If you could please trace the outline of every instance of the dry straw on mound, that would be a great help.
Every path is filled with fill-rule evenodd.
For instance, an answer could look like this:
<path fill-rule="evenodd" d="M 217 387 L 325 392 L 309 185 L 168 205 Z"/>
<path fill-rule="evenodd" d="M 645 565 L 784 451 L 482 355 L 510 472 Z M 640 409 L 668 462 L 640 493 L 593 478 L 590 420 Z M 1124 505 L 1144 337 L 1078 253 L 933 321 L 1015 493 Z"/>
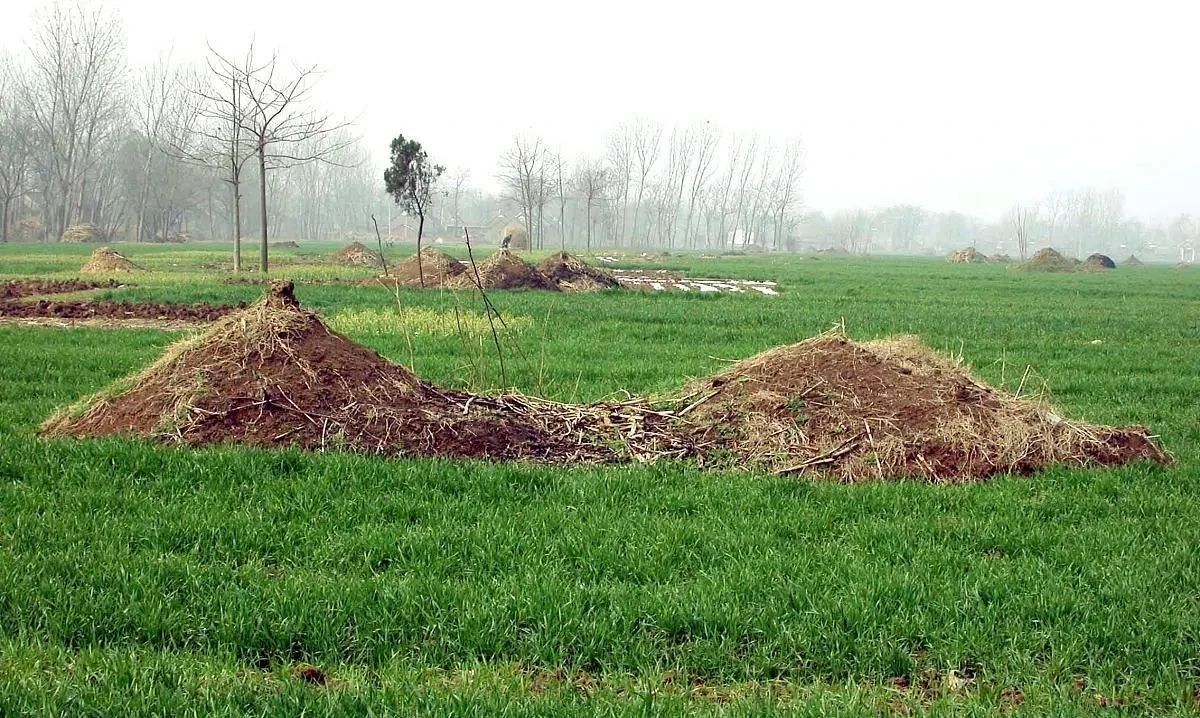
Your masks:
<path fill-rule="evenodd" d="M 695 426 L 693 439 L 703 446 L 714 442 L 740 461 L 784 473 L 821 470 L 846 482 L 871 478 L 918 477 L 932 481 L 969 481 L 1004 473 L 1027 473 L 1053 465 L 1081 466 L 1119 464 L 1138 459 L 1169 460 L 1142 428 L 1115 429 L 1066 420 L 1056 410 L 1037 400 L 1012 396 L 978 382 L 958 362 L 928 350 L 914 336 L 857 344 L 835 332 L 757 355 L 691 387 L 690 395 L 699 398 L 684 411 Z"/>
<path fill-rule="evenodd" d="M 968 247 L 956 251 L 947 259 L 948 263 L 958 264 L 981 263 L 985 263 L 989 260 L 985 255 L 979 252 L 973 247 Z"/>
<path fill-rule="evenodd" d="M 87 223 L 68 226 L 63 232 L 59 241 L 66 243 L 85 243 L 99 240 L 100 236 L 99 229 L 93 224 Z"/>
<path fill-rule="evenodd" d="M 1052 248 L 1047 247 L 1037 251 L 1030 259 L 1021 265 L 1023 269 L 1032 271 L 1053 272 L 1070 272 L 1075 271 L 1080 263 L 1077 259 L 1067 257 Z"/>
<path fill-rule="evenodd" d="M 340 250 L 331 257 L 332 261 L 344 265 L 377 267 L 382 265 L 378 252 L 369 249 L 360 242 L 355 241 Z"/>
<path fill-rule="evenodd" d="M 588 265 L 573 255 L 560 251 L 546 258 L 538 265 L 538 269 L 544 274 L 554 280 L 563 291 L 580 292 L 619 288 L 620 284 L 610 272 Z"/>
<path fill-rule="evenodd" d="M 934 481 L 969 481 L 1007 472 L 1024 473 L 1055 464 L 1078 466 L 1118 464 L 1140 459 L 1168 462 L 1170 458 L 1139 428 L 1115 429 L 1068 421 L 1041 402 L 1010 396 L 974 381 L 962 367 L 909 339 L 856 344 L 839 335 L 827 335 L 760 354 L 697 384 L 681 399 L 663 407 L 637 401 L 571 406 L 517 395 L 486 396 L 441 388 L 332 331 L 314 314 L 299 308 L 290 283 L 276 284 L 258 304 L 217 321 L 205 334 L 172 346 L 164 356 L 141 373 L 49 419 L 43 426 L 45 436 L 137 435 L 190 444 L 232 442 L 256 446 L 296 445 L 308 449 L 342 449 L 379 454 L 516 459 L 563 464 L 692 458 L 705 466 L 755 468 L 783 473 L 819 472 L 844 481 L 919 477 Z"/>
<path fill-rule="evenodd" d="M 447 286 L 451 280 L 467 272 L 468 266 L 451 255 L 429 248 L 422 248 L 419 265 L 417 255 L 408 258 L 393 267 L 389 268 L 388 277 L 382 280 L 388 283 L 396 283 L 402 286 L 422 286 L 422 274 L 425 287 L 438 287 Z"/>
<path fill-rule="evenodd" d="M 102 247 L 95 250 L 88 261 L 81 269 L 81 273 L 92 274 L 122 273 L 134 271 L 139 269 L 133 262 L 118 252 L 108 247 Z"/>
<path fill-rule="evenodd" d="M 1007 264 L 1013 261 L 1010 255 L 998 253 L 987 258 L 988 263 Z"/>
<path fill-rule="evenodd" d="M 475 271 L 467 271 L 449 281 L 448 285 L 463 288 L 474 288 L 477 282 L 476 273 L 484 289 L 506 290 L 511 289 L 535 289 L 553 291 L 561 291 L 555 281 L 544 274 L 536 267 L 509 250 L 501 249 L 476 266 Z"/>

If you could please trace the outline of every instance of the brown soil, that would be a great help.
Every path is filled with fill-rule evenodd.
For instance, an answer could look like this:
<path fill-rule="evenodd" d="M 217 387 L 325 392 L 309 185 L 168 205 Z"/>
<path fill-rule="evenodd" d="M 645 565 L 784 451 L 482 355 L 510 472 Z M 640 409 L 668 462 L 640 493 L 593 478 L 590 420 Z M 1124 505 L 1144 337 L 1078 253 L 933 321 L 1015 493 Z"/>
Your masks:
<path fill-rule="evenodd" d="M 101 282 L 96 281 L 72 279 L 68 280 L 11 280 L 4 283 L 0 288 L 0 300 L 83 291 L 98 289 L 118 288 L 122 285 L 113 279 Z"/>
<path fill-rule="evenodd" d="M 533 289 L 553 291 L 560 291 L 558 284 L 533 265 L 509 250 L 501 249 L 476 266 L 480 281 L 485 289 L 505 290 L 512 289 Z M 467 271 L 451 280 L 447 285 L 462 288 L 474 288 L 476 281 L 475 272 Z"/>
<path fill-rule="evenodd" d="M 1122 262 L 1122 266 L 1129 267 L 1137 267 L 1142 266 L 1145 264 L 1134 255 L 1131 255 Z"/>
<path fill-rule="evenodd" d="M 361 243 L 356 241 L 348 245 L 330 257 L 335 263 L 357 266 L 363 266 L 380 267 L 381 263 L 378 252 L 370 249 Z"/>
<path fill-rule="evenodd" d="M 1069 272 L 1076 271 L 1080 263 L 1077 259 L 1067 257 L 1052 248 L 1047 247 L 1037 251 L 1032 257 L 1022 265 L 1025 270 L 1051 272 Z"/>
<path fill-rule="evenodd" d="M 328 329 L 318 316 L 297 306 L 291 283 L 279 283 L 256 305 L 213 324 L 202 336 L 177 344 L 147 370 L 77 408 L 58 413 L 43 426 L 46 435 L 102 436 L 112 434 L 148 436 L 191 444 L 231 442 L 256 446 L 293 445 L 313 450 L 340 449 L 380 454 L 521 459 L 560 463 L 635 460 L 648 454 L 684 456 L 690 451 L 686 439 L 668 430 L 669 419 L 637 402 L 579 407 L 511 395 L 483 396 L 435 387 L 404 368 Z"/>
<path fill-rule="evenodd" d="M 987 257 L 972 247 L 968 247 L 956 251 L 947 259 L 948 263 L 956 264 L 965 263 L 985 263 L 989 261 Z"/>
<path fill-rule="evenodd" d="M 131 272 L 140 268 L 122 254 L 108 247 L 102 247 L 95 250 L 88 261 L 81 269 L 81 273 L 98 273 L 98 274 Z"/>
<path fill-rule="evenodd" d="M 381 281 L 387 284 L 398 284 L 402 286 L 418 287 L 422 286 L 421 276 L 423 273 L 425 287 L 440 287 L 449 285 L 453 279 L 467 272 L 468 266 L 451 255 L 433 249 L 423 248 L 420 254 L 420 267 L 415 254 L 394 266 L 388 266 L 388 276 L 370 280 L 364 283 L 374 284 Z"/>
<path fill-rule="evenodd" d="M 273 248 L 299 248 L 300 246 L 297 242 L 293 241 L 281 241 L 277 242 L 273 242 L 269 245 Z"/>
<path fill-rule="evenodd" d="M 180 320 L 194 322 L 215 320 L 245 306 L 215 306 L 207 304 L 181 304 L 127 303 L 108 301 L 91 302 L 40 300 L 36 302 L 0 301 L 0 317 L 21 318 L 94 319 L 147 319 Z"/>
<path fill-rule="evenodd" d="M 1025 474 L 1053 465 L 1085 466 L 1121 464 L 1140 459 L 1168 462 L 1169 458 L 1142 428 L 1114 429 L 1067 421 L 1042 402 L 1017 398 L 976 381 L 953 360 L 931 352 L 912 337 L 858 344 L 834 333 L 760 354 L 692 386 L 688 396 L 699 397 L 681 411 L 693 424 L 693 436 L 697 444 L 721 446 L 740 463 L 785 473 L 819 470 L 843 481 L 911 477 L 943 482 L 971 481 L 1005 473 Z"/>
<path fill-rule="evenodd" d="M 560 251 L 546 258 L 538 265 L 538 269 L 557 283 L 561 290 L 574 292 L 595 291 L 618 288 L 621 286 L 612 273 L 589 265 L 570 254 Z"/>
<path fill-rule="evenodd" d="M 76 406 L 53 415 L 42 427 L 46 436 L 136 435 L 189 444 L 233 442 L 255 446 L 294 446 L 315 450 L 340 449 L 379 454 L 536 461 L 563 464 L 693 458 L 705 466 L 754 468 L 782 473 L 822 472 L 843 481 L 919 477 L 934 481 L 970 481 L 1005 472 L 1026 473 L 1054 464 L 1078 466 L 1118 464 L 1140 459 L 1171 460 L 1141 428 L 1113 429 L 1063 420 L 1043 404 L 1010 396 L 973 381 L 963 368 L 909 340 L 856 344 L 832 334 L 758 355 L 693 386 L 683 398 L 663 408 L 635 399 L 621 403 L 567 405 L 515 395 L 486 396 L 438 387 L 327 328 L 317 315 L 298 307 L 291 283 L 278 283 L 255 305 L 215 322 L 203 335 L 177 344 L 145 371 Z"/>

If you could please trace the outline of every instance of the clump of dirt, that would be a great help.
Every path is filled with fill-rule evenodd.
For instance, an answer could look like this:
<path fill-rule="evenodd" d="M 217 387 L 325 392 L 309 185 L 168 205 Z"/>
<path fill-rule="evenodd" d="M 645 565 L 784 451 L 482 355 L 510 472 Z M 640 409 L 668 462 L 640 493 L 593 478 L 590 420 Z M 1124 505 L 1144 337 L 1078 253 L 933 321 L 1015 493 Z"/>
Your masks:
<path fill-rule="evenodd" d="M 203 322 L 213 321 L 246 306 L 216 306 L 205 303 L 187 304 L 130 303 L 107 301 L 94 302 L 41 300 L 34 302 L 0 301 L 0 317 L 15 318 L 98 319 L 152 319 Z"/>
<path fill-rule="evenodd" d="M 300 246 L 297 242 L 288 240 L 290 241 L 283 241 L 273 242 L 269 245 L 273 248 L 299 248 Z"/>
<path fill-rule="evenodd" d="M 1047 247 L 1037 251 L 1030 259 L 1023 264 L 1022 268 L 1031 271 L 1054 272 L 1070 272 L 1075 271 L 1080 263 L 1076 259 L 1067 257 L 1052 248 Z"/>
<path fill-rule="evenodd" d="M 1084 262 L 1078 267 L 1078 271 L 1085 272 L 1100 272 L 1115 269 L 1117 265 L 1110 257 L 1099 253 L 1095 253 L 1088 256 Z"/>
<path fill-rule="evenodd" d="M 560 251 L 546 258 L 538 265 L 538 269 L 557 283 L 561 290 L 575 292 L 596 291 L 617 288 L 621 286 L 613 274 L 607 271 L 588 265 L 573 255 Z"/>
<path fill-rule="evenodd" d="M 382 265 L 378 252 L 371 250 L 360 242 L 355 241 L 340 250 L 331 257 L 332 261 L 343 265 L 378 267 Z"/>
<path fill-rule="evenodd" d="M 1144 263 L 1134 255 L 1132 254 L 1124 260 L 1121 264 L 1125 267 L 1137 267 L 1144 266 Z"/>
<path fill-rule="evenodd" d="M 646 460 L 660 456 L 685 456 L 691 449 L 687 439 L 671 429 L 669 418 L 636 401 L 582 406 L 565 405 L 516 395 L 484 396 L 433 386 L 408 370 L 330 330 L 317 315 L 298 306 L 291 283 L 275 283 L 263 299 L 246 309 L 221 319 L 200 336 L 175 344 L 149 368 L 79 405 L 55 414 L 42 426 L 45 436 L 135 435 L 194 445 L 228 442 L 258 446 L 296 446 L 313 450 L 350 450 L 376 454 L 519 459 L 558 463 Z"/>
<path fill-rule="evenodd" d="M 987 258 L 988 263 L 1007 264 L 1013 261 L 1010 255 L 1001 253 L 997 253 Z"/>
<path fill-rule="evenodd" d="M 123 286 L 113 278 L 102 282 L 95 281 L 70 279 L 71 280 L 11 280 L 4 283 L 0 288 L 0 300 L 83 291 L 107 288 L 116 288 Z"/>
<path fill-rule="evenodd" d="M 102 247 L 95 250 L 88 261 L 81 269 L 81 273 L 103 274 L 132 272 L 140 268 L 123 255 L 109 247 Z"/>
<path fill-rule="evenodd" d="M 987 256 L 982 253 L 977 251 L 974 247 L 967 247 L 956 251 L 947 259 L 948 263 L 957 264 L 982 263 L 988 262 Z"/>
<path fill-rule="evenodd" d="M 84 223 L 69 226 L 65 229 L 60 237 L 60 241 L 64 243 L 84 243 L 96 241 L 100 238 L 100 233 L 98 229 L 94 224 L 88 223 Z"/>
<path fill-rule="evenodd" d="M 452 280 L 468 271 L 468 266 L 451 255 L 429 248 L 423 248 L 420 253 L 420 265 L 416 254 L 389 268 L 387 277 L 369 280 L 367 284 L 382 281 L 386 284 L 398 284 L 402 286 L 421 287 L 446 287 Z"/>
<path fill-rule="evenodd" d="M 1025 474 L 1053 465 L 1088 466 L 1121 464 L 1140 459 L 1168 462 L 1170 458 L 1141 427 L 1117 429 L 1070 421 L 1041 401 L 1013 396 L 978 382 L 957 362 L 928 350 L 914 336 L 859 344 L 835 332 L 757 355 L 693 385 L 687 395 L 691 402 L 677 412 L 692 423 L 692 436 L 698 445 L 723 449 L 733 461 L 783 473 L 819 471 L 843 481 L 911 477 L 940 482 L 964 482 L 1006 473 Z"/>
<path fill-rule="evenodd" d="M 558 284 L 533 265 L 507 249 L 501 249 L 476 266 L 479 279 L 485 289 L 505 290 L 512 289 L 532 289 L 552 291 L 560 291 Z M 450 280 L 449 286 L 471 288 L 476 286 L 475 272 L 467 271 Z"/>

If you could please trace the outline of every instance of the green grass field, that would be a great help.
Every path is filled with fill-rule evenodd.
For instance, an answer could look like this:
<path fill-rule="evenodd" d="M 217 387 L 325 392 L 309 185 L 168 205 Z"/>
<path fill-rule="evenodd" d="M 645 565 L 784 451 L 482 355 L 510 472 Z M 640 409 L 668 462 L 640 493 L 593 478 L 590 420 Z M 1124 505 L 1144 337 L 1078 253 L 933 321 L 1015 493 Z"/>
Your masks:
<path fill-rule="evenodd" d="M 806 479 L 700 472 L 686 465 L 569 469 L 216 448 L 191 451 L 131 441 L 40 441 L 34 432 L 48 413 L 144 366 L 180 333 L 0 326 L 0 715 L 640 715 L 1175 715 L 1200 713 L 1200 271 L 1147 267 L 1094 275 L 1036 275 L 992 265 L 953 266 L 930 260 L 672 257 L 656 267 L 689 269 L 699 275 L 779 280 L 784 296 L 494 293 L 493 302 L 517 323 L 502 379 L 483 337 L 439 330 L 436 317 L 482 313 L 470 294 L 405 291 L 398 301 L 415 312 L 396 334 L 353 318 L 398 303 L 385 289 L 324 281 L 371 274 L 317 264 L 329 246 L 275 252 L 276 274 L 302 280 L 296 294 L 355 338 L 439 383 L 487 390 L 507 386 L 565 401 L 668 392 L 754 352 L 806 338 L 841 322 L 856 340 L 910 332 L 968 362 L 991 384 L 1047 386 L 1068 415 L 1100 423 L 1147 423 L 1179 460 L 1176 466 L 1062 471 L 959 487 L 904 483 L 846 486 Z M 126 300 L 233 302 L 257 297 L 259 286 L 220 284 L 223 247 L 119 247 L 151 272 L 98 296 Z M 0 245 L 0 278 L 76 276 L 89 247 Z M 323 686 L 298 674 L 305 665 L 318 669 Z"/>

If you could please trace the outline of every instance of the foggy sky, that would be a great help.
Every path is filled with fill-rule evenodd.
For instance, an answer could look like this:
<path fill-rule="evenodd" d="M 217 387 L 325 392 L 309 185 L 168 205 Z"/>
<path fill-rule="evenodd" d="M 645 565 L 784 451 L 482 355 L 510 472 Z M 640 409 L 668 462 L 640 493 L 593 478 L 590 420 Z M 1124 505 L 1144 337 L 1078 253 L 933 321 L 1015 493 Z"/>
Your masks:
<path fill-rule="evenodd" d="M 471 169 L 473 184 L 494 190 L 498 156 L 518 132 L 538 132 L 568 157 L 602 152 L 605 133 L 636 114 L 670 125 L 698 120 L 781 138 L 801 136 L 809 150 L 804 196 L 807 207 L 828 210 L 910 203 L 994 219 L 1016 200 L 1033 201 L 1052 190 L 1092 186 L 1124 190 L 1129 213 L 1156 220 L 1200 209 L 1200 94 L 1194 45 L 1200 33 L 1200 8 L 1186 2 L 669 2 L 613 0 L 604 3 L 407 1 L 390 3 L 233 0 L 179 3 L 156 0 L 115 0 L 127 32 L 131 63 L 149 63 L 170 48 L 178 61 L 202 58 L 206 41 L 232 55 L 243 51 L 252 37 L 263 50 L 278 49 L 283 57 L 327 69 L 317 91 L 323 105 L 357 121 L 357 131 L 382 162 L 390 138 L 400 132 L 422 141 L 437 162 Z M 22 49 L 38 0 L 4 0 L 0 15 L 0 46 L 13 55 Z"/>

